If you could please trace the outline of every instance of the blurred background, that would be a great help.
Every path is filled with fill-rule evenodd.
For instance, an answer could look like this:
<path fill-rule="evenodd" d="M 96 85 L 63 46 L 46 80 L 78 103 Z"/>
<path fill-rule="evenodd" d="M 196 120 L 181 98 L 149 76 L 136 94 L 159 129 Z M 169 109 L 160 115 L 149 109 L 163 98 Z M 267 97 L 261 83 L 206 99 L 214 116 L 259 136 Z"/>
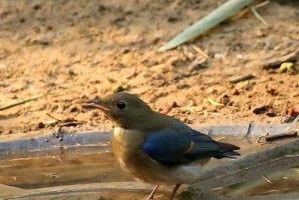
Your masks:
<path fill-rule="evenodd" d="M 0 140 L 27 138 L 48 135 L 54 132 L 59 133 L 58 128 L 68 133 L 96 130 L 110 130 L 112 125 L 103 114 L 84 105 L 87 100 L 116 92 L 123 91 L 136 94 L 149 104 L 154 110 L 176 117 L 193 127 L 204 125 L 246 124 L 253 122 L 260 124 L 278 124 L 292 121 L 299 113 L 299 63 L 299 0 L 254 1 L 262 21 L 248 8 L 243 9 L 228 19 L 196 38 L 171 50 L 160 52 L 156 51 L 178 34 L 225 2 L 225 0 L 125 0 L 101 0 L 97 1 L 75 0 L 21 0 L 17 1 L 0 0 Z M 124 176 L 123 180 L 131 180 Z M 23 164 L 27 167 L 32 165 Z"/>
<path fill-rule="evenodd" d="M 186 28 L 225 2 L 212 0 L 169 1 L 165 0 L 153 1 L 123 0 L 100 1 L 66 0 L 54 1 L 38 0 L 10 1 L 2 0 L 0 7 L 0 107 L 39 95 L 48 94 L 47 96 L 23 105 L 0 111 L 0 136 L 13 133 L 44 132 L 49 126 L 40 124 L 52 120 L 47 113 L 59 119 L 72 118 L 86 122 L 79 125 L 75 130 L 98 129 L 110 129 L 111 125 L 100 112 L 86 110 L 81 103 L 95 96 L 102 96 L 119 91 L 125 91 L 136 94 L 150 104 L 154 109 L 179 118 L 186 123 L 196 126 L 203 124 L 228 124 L 256 122 L 261 123 L 279 123 L 284 121 L 290 108 L 298 109 L 299 85 L 296 71 L 281 71 L 279 67 L 263 66 L 268 62 L 298 51 L 299 31 L 299 1 L 271 1 L 257 10 L 269 26 L 260 22 L 249 9 L 245 9 L 198 38 L 173 50 L 157 53 L 157 49 Z M 234 79 L 247 75 L 252 76 L 250 80 L 230 82 Z M 219 102 L 220 106 L 214 104 L 210 101 Z M 258 107 L 263 111 L 253 112 Z M 293 61 L 295 70 L 299 66 Z"/>

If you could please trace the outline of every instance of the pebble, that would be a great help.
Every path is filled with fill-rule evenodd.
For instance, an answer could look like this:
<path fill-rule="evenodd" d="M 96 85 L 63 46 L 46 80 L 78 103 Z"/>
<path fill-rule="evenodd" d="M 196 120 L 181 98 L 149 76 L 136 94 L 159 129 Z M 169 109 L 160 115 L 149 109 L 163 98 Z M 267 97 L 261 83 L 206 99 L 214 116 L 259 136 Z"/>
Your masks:
<path fill-rule="evenodd" d="M 254 109 L 253 108 L 253 113 L 258 115 L 259 114 L 265 114 L 263 113 L 267 112 L 270 107 L 269 105 L 265 105 L 258 107 Z"/>
<path fill-rule="evenodd" d="M 72 112 L 78 112 L 81 110 L 76 106 L 71 106 L 69 109 L 70 114 Z"/>
<path fill-rule="evenodd" d="M 40 129 L 45 128 L 45 124 L 43 122 L 39 122 L 37 125 L 37 129 Z"/>

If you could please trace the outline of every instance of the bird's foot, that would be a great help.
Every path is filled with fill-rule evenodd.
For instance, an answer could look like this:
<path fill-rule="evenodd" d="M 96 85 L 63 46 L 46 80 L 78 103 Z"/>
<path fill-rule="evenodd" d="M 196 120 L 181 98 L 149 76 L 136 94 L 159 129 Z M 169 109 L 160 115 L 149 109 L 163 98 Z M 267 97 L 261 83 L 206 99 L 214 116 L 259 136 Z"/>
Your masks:
<path fill-rule="evenodd" d="M 159 185 L 156 185 L 150 194 L 147 198 L 147 200 L 155 199 L 154 198 L 154 196 L 156 192 L 159 187 Z"/>
<path fill-rule="evenodd" d="M 173 200 L 175 197 L 177 190 L 180 188 L 181 184 L 179 184 L 175 185 L 175 187 L 173 189 L 173 191 L 171 195 L 170 200 Z"/>

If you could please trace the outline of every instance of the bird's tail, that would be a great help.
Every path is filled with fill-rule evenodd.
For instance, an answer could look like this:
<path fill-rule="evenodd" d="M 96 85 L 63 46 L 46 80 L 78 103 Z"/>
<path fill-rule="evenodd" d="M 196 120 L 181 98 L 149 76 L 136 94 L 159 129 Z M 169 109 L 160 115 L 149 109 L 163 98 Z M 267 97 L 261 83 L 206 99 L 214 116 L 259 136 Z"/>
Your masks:
<path fill-rule="evenodd" d="M 241 148 L 237 146 L 232 144 L 220 142 L 218 142 L 219 145 L 223 151 L 219 155 L 215 156 L 214 157 L 218 159 L 220 159 L 226 157 L 231 158 L 235 158 L 241 154 L 235 151 L 240 149 Z"/>

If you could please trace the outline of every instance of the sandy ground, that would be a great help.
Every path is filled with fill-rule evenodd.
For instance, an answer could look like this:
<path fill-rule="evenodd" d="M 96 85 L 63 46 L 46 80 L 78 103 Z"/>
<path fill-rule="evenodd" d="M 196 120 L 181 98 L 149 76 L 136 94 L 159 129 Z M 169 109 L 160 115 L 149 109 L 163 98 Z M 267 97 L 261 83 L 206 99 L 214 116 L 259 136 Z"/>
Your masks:
<path fill-rule="evenodd" d="M 193 126 L 227 124 L 243 124 L 252 121 L 262 124 L 269 123 L 280 123 L 284 121 L 290 108 L 299 109 L 299 74 L 291 75 L 281 72 L 277 69 L 266 70 L 261 66 L 268 60 L 290 53 L 299 46 L 299 1 L 273 1 L 257 10 L 270 26 L 266 27 L 250 12 L 244 12 L 220 25 L 206 35 L 196 39 L 191 43 L 170 51 L 159 53 L 157 49 L 178 33 L 221 4 L 224 0 L 201 1 L 197 0 L 184 1 L 114 0 L 107 1 L 61 0 L 57 1 L 35 0 L 14 1 L 1 0 L 0 8 L 0 107 L 41 94 L 49 95 L 16 107 L 0 111 L 0 138 L 26 137 L 51 133 L 57 127 L 43 124 L 54 120 L 48 114 L 62 120 L 71 119 L 83 121 L 83 124 L 73 127 L 63 127 L 67 131 L 107 130 L 111 128 L 111 123 L 99 112 L 82 106 L 88 99 L 109 94 L 122 87 L 128 92 L 136 94 L 149 103 L 152 108 L 176 117 Z M 252 73 L 256 78 L 233 84 L 230 79 Z M 196 65 L 204 56 L 197 52 L 198 47 L 209 56 L 204 64 Z M 259 114 L 255 114 L 253 110 L 262 106 L 266 108 Z M 208 98 L 225 105 L 217 106 L 210 104 Z M 298 63 L 294 66 L 298 68 Z"/>

